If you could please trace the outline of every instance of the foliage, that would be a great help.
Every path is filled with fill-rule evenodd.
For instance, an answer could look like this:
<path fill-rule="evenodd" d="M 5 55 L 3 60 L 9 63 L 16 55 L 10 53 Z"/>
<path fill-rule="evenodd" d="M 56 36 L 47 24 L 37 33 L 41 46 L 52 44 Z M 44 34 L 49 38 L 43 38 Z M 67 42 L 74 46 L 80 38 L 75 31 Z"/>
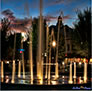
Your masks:
<path fill-rule="evenodd" d="M 75 22 L 74 27 L 75 27 L 74 30 L 73 34 L 75 34 L 71 37 L 73 37 L 73 49 L 75 50 L 76 54 L 79 54 L 81 56 L 90 57 L 91 43 L 91 10 L 92 9 L 88 8 L 87 9 L 82 12 L 83 11 L 79 11 L 77 15 L 78 16 L 78 20 Z"/>

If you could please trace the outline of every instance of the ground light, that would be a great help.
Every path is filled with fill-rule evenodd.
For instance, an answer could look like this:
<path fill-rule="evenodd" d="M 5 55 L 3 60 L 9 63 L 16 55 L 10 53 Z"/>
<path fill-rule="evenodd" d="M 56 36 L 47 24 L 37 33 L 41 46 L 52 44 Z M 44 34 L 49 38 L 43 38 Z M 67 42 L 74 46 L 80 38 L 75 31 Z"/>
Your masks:
<path fill-rule="evenodd" d="M 72 84 L 73 83 L 72 76 L 72 61 L 70 64 L 70 68 L 69 79 L 69 84 Z"/>
<path fill-rule="evenodd" d="M 84 83 L 87 83 L 87 63 L 85 58 L 84 61 Z"/>
<path fill-rule="evenodd" d="M 4 69 L 3 65 L 4 65 L 2 60 L 1 62 L 1 78 L 4 78 Z"/>

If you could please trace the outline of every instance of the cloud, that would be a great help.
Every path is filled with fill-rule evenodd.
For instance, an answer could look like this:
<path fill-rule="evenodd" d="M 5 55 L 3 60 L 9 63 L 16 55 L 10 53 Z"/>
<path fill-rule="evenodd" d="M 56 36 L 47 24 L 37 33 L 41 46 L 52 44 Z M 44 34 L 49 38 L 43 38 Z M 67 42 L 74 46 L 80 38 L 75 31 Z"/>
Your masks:
<path fill-rule="evenodd" d="M 8 34 L 12 32 L 10 31 L 13 31 L 17 33 L 25 32 L 25 33 L 29 32 L 29 29 L 31 25 L 31 18 L 19 19 L 15 17 L 13 12 L 9 9 L 2 11 L 2 14 L 7 18 L 10 20 L 10 24 Z M 0 23 L 0 25 L 1 25 L 1 24 Z"/>

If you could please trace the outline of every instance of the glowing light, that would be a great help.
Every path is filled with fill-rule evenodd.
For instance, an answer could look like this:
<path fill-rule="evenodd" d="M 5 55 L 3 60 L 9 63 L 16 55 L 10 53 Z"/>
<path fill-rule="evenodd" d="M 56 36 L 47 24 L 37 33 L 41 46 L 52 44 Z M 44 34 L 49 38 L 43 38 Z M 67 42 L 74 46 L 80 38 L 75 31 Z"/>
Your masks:
<path fill-rule="evenodd" d="M 92 58 L 90 58 L 90 63 L 92 63 Z"/>
<path fill-rule="evenodd" d="M 52 84 L 55 85 L 57 84 L 56 81 L 51 81 Z"/>
<path fill-rule="evenodd" d="M 18 67 L 18 76 L 20 79 L 21 75 L 21 61 L 17 61 L 19 62 Z"/>
<path fill-rule="evenodd" d="M 7 61 L 7 64 L 9 64 L 9 61 Z"/>
<path fill-rule="evenodd" d="M 76 62 L 74 62 L 74 78 L 76 78 Z"/>
<path fill-rule="evenodd" d="M 4 82 L 4 78 L 1 77 L 1 82 Z"/>
<path fill-rule="evenodd" d="M 4 72 L 3 61 L 1 61 L 1 78 L 4 78 Z"/>
<path fill-rule="evenodd" d="M 81 77 L 79 77 L 79 83 L 83 83 L 83 79 L 82 81 Z"/>
<path fill-rule="evenodd" d="M 86 58 L 84 58 L 83 60 L 84 64 L 86 62 Z"/>
<path fill-rule="evenodd" d="M 53 47 L 57 46 L 56 45 L 56 41 L 53 41 L 52 44 Z"/>
<path fill-rule="evenodd" d="M 7 78 L 5 82 L 5 83 L 9 83 L 9 78 Z"/>
<path fill-rule="evenodd" d="M 62 66 L 63 65 L 66 63 L 62 62 Z"/>
<path fill-rule="evenodd" d="M 55 74 L 55 79 L 57 79 L 59 77 L 58 72 L 58 63 L 56 63 L 56 66 L 55 71 L 56 69 Z"/>
<path fill-rule="evenodd" d="M 69 84 L 72 84 L 73 83 L 72 78 L 72 61 L 70 64 L 70 68 L 69 79 Z"/>
<path fill-rule="evenodd" d="M 64 78 L 64 76 L 61 77 Z"/>
<path fill-rule="evenodd" d="M 87 83 L 87 63 L 85 61 L 84 66 L 84 83 Z"/>
<path fill-rule="evenodd" d="M 70 81 L 69 79 L 69 84 L 72 84 L 73 82 L 74 81 Z"/>
<path fill-rule="evenodd" d="M 21 33 L 22 37 L 26 36 L 25 35 L 25 33 Z"/>
<path fill-rule="evenodd" d="M 79 65 L 83 64 L 81 63 L 83 62 L 79 62 Z"/>
<path fill-rule="evenodd" d="M 12 78 L 11 83 L 14 83 L 15 81 L 15 60 L 13 60 L 13 67 L 12 74 Z"/>

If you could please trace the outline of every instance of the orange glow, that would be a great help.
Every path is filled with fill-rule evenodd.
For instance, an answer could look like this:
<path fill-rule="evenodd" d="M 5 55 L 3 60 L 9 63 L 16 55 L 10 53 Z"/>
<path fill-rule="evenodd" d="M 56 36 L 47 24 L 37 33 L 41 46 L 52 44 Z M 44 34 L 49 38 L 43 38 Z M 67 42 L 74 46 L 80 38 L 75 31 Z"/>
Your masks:
<path fill-rule="evenodd" d="M 53 47 L 57 46 L 56 45 L 56 41 L 53 41 L 52 44 Z"/>
<path fill-rule="evenodd" d="M 92 63 L 92 58 L 90 58 L 90 62 Z"/>

